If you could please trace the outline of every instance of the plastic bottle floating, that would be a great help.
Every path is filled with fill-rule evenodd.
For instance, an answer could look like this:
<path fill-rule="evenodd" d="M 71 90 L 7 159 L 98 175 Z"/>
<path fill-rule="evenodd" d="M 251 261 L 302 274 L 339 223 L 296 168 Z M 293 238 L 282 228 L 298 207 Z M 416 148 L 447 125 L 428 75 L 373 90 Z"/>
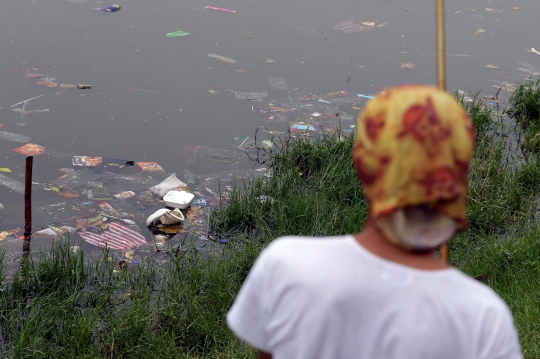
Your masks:
<path fill-rule="evenodd" d="M 104 7 L 101 8 L 95 7 L 92 9 L 97 10 L 103 12 L 116 12 L 120 10 L 121 8 L 122 7 L 116 4 L 112 4 L 114 5 L 111 5 Z"/>

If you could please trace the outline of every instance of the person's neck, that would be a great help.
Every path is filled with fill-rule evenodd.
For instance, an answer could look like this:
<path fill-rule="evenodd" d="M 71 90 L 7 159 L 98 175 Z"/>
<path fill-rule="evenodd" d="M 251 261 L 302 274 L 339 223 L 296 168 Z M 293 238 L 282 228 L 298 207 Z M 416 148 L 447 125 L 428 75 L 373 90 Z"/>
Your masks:
<path fill-rule="evenodd" d="M 399 264 L 418 269 L 427 270 L 439 270 L 449 268 L 449 265 L 445 263 L 435 256 L 433 252 L 423 253 L 413 253 L 391 242 L 379 231 L 371 224 L 368 223 L 363 231 L 354 236 L 356 240 L 360 245 L 373 254 L 382 258 Z"/>

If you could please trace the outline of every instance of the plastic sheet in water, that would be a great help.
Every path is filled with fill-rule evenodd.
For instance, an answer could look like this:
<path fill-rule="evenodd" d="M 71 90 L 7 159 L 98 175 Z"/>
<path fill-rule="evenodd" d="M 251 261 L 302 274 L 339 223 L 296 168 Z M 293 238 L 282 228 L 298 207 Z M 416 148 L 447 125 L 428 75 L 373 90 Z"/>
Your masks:
<path fill-rule="evenodd" d="M 160 183 L 150 188 L 150 191 L 161 198 L 168 192 L 172 190 L 186 190 L 188 189 L 187 185 L 176 177 L 176 174 L 172 174 L 172 175 L 168 177 Z"/>
<path fill-rule="evenodd" d="M 79 170 L 70 169 L 66 168 L 67 169 L 61 169 L 65 174 L 51 182 L 55 184 L 61 186 L 69 185 L 71 187 L 76 187 L 86 185 L 99 179 L 105 175 L 96 173 L 91 170 L 86 168 Z"/>
<path fill-rule="evenodd" d="M 268 96 L 268 93 L 264 92 L 234 92 L 235 94 L 236 99 L 250 100 L 255 101 L 262 101 L 263 99 L 264 98 Z"/>
<path fill-rule="evenodd" d="M 23 143 L 32 141 L 30 140 L 32 139 L 28 136 L 12 133 L 3 131 L 0 131 L 0 139 L 15 142 L 21 142 Z"/>
<path fill-rule="evenodd" d="M 268 77 L 268 82 L 271 89 L 278 90 L 289 90 L 289 88 L 285 79 L 283 78 L 272 77 Z"/>
<path fill-rule="evenodd" d="M 0 185 L 6 186 L 8 188 L 18 193 L 24 194 L 25 188 L 24 184 L 11 178 L 4 175 L 0 174 Z"/>
<path fill-rule="evenodd" d="M 127 182 L 131 183 L 148 184 L 151 182 L 151 179 L 143 177 L 136 175 L 127 175 L 115 173 L 108 171 L 103 171 L 101 175 L 102 175 L 104 180 L 118 182 Z"/>

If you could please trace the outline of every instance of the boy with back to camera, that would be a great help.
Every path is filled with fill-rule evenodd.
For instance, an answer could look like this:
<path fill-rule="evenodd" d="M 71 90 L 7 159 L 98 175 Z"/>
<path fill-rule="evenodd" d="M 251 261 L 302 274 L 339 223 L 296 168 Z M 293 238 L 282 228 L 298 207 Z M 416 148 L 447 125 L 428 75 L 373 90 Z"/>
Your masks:
<path fill-rule="evenodd" d="M 283 237 L 270 244 L 257 259 L 227 316 L 228 325 L 241 338 L 258 349 L 259 358 L 290 359 L 310 358 L 333 359 L 518 359 L 522 357 L 512 316 L 507 306 L 491 288 L 469 277 L 435 257 L 433 250 L 449 240 L 456 232 L 466 227 L 467 174 L 473 150 L 474 130 L 470 117 L 448 93 L 428 86 L 408 85 L 393 88 L 371 100 L 359 117 L 352 157 L 369 206 L 368 220 L 363 231 L 359 234 L 323 238 Z"/>

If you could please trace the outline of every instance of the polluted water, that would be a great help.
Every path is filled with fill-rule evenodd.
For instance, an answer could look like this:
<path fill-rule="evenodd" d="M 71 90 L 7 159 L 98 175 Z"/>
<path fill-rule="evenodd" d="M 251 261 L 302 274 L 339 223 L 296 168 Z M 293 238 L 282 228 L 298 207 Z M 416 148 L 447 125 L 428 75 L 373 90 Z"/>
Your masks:
<path fill-rule="evenodd" d="M 321 134 L 354 133 L 356 117 L 370 99 L 386 88 L 401 83 L 436 83 L 436 75 L 433 67 L 436 51 L 432 36 L 434 4 L 416 0 L 405 5 L 375 1 L 335 2 L 330 9 L 327 2 L 315 0 L 307 4 L 282 0 L 255 3 L 217 4 L 133 0 L 116 4 L 71 0 L 63 1 L 0 1 L 0 22 L 12 35 L 1 36 L 0 101 L 0 167 L 12 170 L 0 175 L 0 236 L 9 253 L 20 253 L 24 207 L 24 157 L 34 155 L 33 192 L 33 233 L 41 232 L 32 242 L 33 250 L 47 250 L 60 236 L 69 236 L 72 246 L 96 256 L 104 243 L 113 242 L 119 255 L 131 247 L 130 265 L 151 253 L 164 253 L 188 235 L 205 256 L 226 245 L 208 231 L 209 214 L 231 195 L 235 181 L 271 175 L 264 165 L 251 160 L 263 149 L 274 148 L 284 135 L 313 138 Z M 476 5 L 467 0 L 457 0 L 446 3 L 447 69 L 448 90 L 470 101 L 477 92 L 491 111 L 499 111 L 517 84 L 540 71 L 540 61 L 534 15 L 540 11 L 540 3 Z M 147 227 L 146 220 L 159 210 L 174 211 L 162 199 L 169 192 L 156 194 L 150 189 L 174 175 L 186 185 L 167 189 L 195 195 L 187 207 L 179 210 L 185 219 L 171 225 L 155 220 Z M 120 244 L 113 241 L 119 233 L 131 233 L 128 243 Z M 58 13 L 67 20 L 58 23 Z M 84 28 L 88 36 L 79 36 Z"/>

